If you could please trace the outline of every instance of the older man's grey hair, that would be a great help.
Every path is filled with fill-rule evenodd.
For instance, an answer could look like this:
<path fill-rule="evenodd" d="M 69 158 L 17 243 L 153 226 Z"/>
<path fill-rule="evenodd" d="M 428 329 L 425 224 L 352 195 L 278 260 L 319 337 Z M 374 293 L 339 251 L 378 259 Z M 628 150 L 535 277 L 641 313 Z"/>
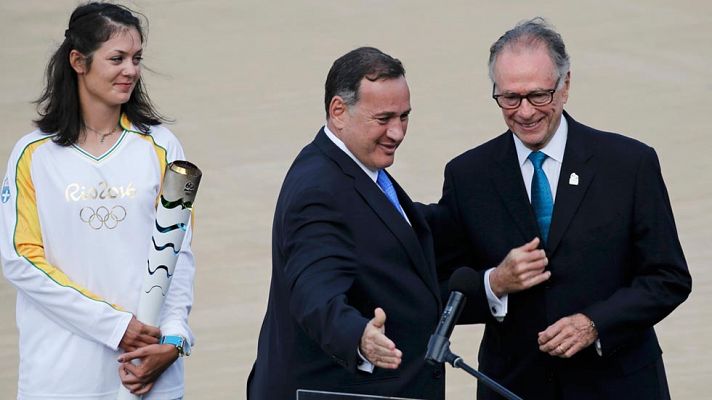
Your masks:
<path fill-rule="evenodd" d="M 538 17 L 532 19 L 519 22 L 515 27 L 508 31 L 490 46 L 489 69 L 489 76 L 492 82 L 495 83 L 494 72 L 494 68 L 498 55 L 507 47 L 516 45 L 534 48 L 543 44 L 547 47 L 551 59 L 556 67 L 557 73 L 557 78 L 559 85 L 557 89 L 561 88 L 564 83 L 564 76 L 569 72 L 570 66 L 570 60 L 568 55 L 562 38 L 544 18 Z"/>

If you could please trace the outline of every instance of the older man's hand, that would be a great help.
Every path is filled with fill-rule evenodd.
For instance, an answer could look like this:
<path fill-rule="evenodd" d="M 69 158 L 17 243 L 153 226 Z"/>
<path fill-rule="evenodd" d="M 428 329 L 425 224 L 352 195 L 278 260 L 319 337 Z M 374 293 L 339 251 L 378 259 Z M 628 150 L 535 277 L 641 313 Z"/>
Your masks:
<path fill-rule="evenodd" d="M 598 333 L 592 321 L 584 314 L 578 313 L 559 320 L 538 334 L 538 339 L 539 349 L 544 352 L 556 357 L 569 358 L 573 356 L 596 341 L 598 337 Z"/>
<path fill-rule="evenodd" d="M 374 312 L 375 316 L 366 326 L 360 342 L 360 349 L 361 353 L 366 359 L 377 367 L 388 369 L 397 369 L 402 360 L 402 353 L 390 339 L 385 334 L 386 313 L 380 308 L 376 308 Z"/>
<path fill-rule="evenodd" d="M 527 289 L 548 280 L 551 275 L 551 271 L 544 271 L 548 261 L 544 250 L 538 249 L 539 242 L 539 238 L 534 238 L 533 240 L 519 247 L 512 249 L 505 258 L 489 275 L 491 289 L 498 298 L 505 294 L 516 292 Z"/>

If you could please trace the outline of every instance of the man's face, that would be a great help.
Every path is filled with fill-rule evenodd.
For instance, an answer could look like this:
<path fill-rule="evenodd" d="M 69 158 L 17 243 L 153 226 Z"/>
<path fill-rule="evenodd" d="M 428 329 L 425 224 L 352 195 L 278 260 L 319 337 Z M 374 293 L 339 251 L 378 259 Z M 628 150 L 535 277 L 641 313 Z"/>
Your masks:
<path fill-rule="evenodd" d="M 359 101 L 351 106 L 344 105 L 344 109 L 332 111 L 331 120 L 336 129 L 335 134 L 358 159 L 367 167 L 374 170 L 386 168 L 393 164 L 396 150 L 404 138 L 407 130 L 409 114 L 411 110 L 409 89 L 405 77 L 401 77 L 393 79 L 383 79 L 375 81 L 371 81 L 365 78 L 361 80 L 359 91 Z"/>
<path fill-rule="evenodd" d="M 556 68 L 545 46 L 541 45 L 533 48 L 516 45 L 512 47 L 506 47 L 497 57 L 494 68 L 495 90 L 496 94 L 514 94 L 525 95 L 534 91 L 554 89 L 557 82 L 557 73 Z M 527 99 L 522 99 L 521 104 L 515 109 L 502 109 L 504 120 L 511 131 L 529 148 L 533 150 L 539 150 L 547 144 L 555 132 L 559 125 L 564 105 L 568 99 L 569 75 L 567 74 L 564 78 L 564 83 L 561 89 L 557 89 L 550 104 L 542 106 L 533 106 Z"/>

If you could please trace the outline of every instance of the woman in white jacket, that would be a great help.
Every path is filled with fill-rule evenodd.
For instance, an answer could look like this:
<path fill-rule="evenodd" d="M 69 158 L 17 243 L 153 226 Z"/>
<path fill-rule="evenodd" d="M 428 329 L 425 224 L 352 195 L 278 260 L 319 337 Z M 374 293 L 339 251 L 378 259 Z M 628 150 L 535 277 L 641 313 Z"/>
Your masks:
<path fill-rule="evenodd" d="M 190 228 L 186 235 L 157 328 L 140 323 L 135 316 L 155 218 L 155 206 L 166 164 L 185 157 L 177 138 L 160 123 L 164 121 L 151 104 L 140 77 L 144 38 L 141 22 L 133 11 L 115 4 L 89 3 L 74 9 L 62 44 L 50 60 L 46 72 L 46 86 L 38 102 L 37 130 L 21 138 L 11 154 L 0 197 L 0 249 L 4 275 L 17 289 L 17 322 L 20 344 L 18 399 L 76 398 L 81 399 L 114 399 L 122 383 L 134 393 L 153 399 L 174 399 L 183 397 L 183 363 L 179 357 L 194 340 L 187 321 L 193 298 L 194 261 L 190 247 Z M 131 365 L 130 359 L 140 359 L 141 365 Z"/>

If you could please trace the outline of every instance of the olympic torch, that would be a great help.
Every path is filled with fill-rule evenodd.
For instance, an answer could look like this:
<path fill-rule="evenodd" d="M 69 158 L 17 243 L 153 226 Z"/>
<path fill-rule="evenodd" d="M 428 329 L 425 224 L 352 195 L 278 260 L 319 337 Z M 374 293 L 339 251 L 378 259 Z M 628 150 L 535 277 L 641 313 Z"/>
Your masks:
<path fill-rule="evenodd" d="M 167 165 L 156 210 L 156 220 L 154 225 L 151 243 L 136 318 L 147 325 L 159 326 L 160 311 L 168 292 L 178 257 L 189 222 L 193 204 L 202 175 L 198 167 L 187 161 L 175 161 Z M 123 385 L 119 393 L 118 400 L 135 400 L 141 398 L 130 393 Z"/>

